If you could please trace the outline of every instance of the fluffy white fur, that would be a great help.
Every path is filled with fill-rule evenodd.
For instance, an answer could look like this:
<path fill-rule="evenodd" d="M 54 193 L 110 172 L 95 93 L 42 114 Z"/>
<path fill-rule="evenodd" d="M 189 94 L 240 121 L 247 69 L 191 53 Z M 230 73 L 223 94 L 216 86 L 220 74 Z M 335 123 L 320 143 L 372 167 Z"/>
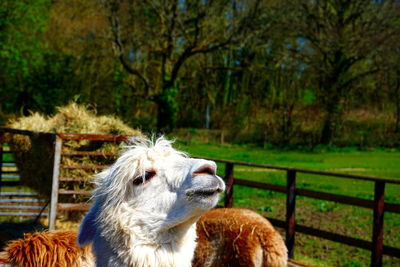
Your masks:
<path fill-rule="evenodd" d="M 119 158 L 111 167 L 98 175 L 95 180 L 96 186 L 93 197 L 95 201 L 92 208 L 84 219 L 79 232 L 78 242 L 81 247 L 92 242 L 97 266 L 133 266 L 137 267 L 168 266 L 177 266 L 181 267 L 190 266 L 196 245 L 196 234 L 195 223 L 202 214 L 216 205 L 219 193 L 226 189 L 221 178 L 215 175 L 216 166 L 214 162 L 200 159 L 193 159 L 172 148 L 171 142 L 161 137 L 154 142 L 144 139 L 136 140 Z M 146 172 L 155 172 L 155 176 L 149 180 L 145 181 Z M 143 183 L 137 184 L 137 177 L 143 179 Z"/>

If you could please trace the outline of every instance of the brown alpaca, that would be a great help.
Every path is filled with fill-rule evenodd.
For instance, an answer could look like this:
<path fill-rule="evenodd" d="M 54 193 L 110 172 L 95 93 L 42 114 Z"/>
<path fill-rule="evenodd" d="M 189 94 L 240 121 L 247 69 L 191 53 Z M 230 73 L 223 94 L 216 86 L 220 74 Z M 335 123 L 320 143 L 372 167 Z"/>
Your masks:
<path fill-rule="evenodd" d="M 195 253 L 193 265 L 197 267 L 210 266 L 216 267 L 221 266 L 258 266 L 279 267 L 287 265 L 287 250 L 281 237 L 267 220 L 253 211 L 241 209 L 215 209 L 204 214 L 197 223 L 198 244 Z M 40 233 L 25 234 L 25 238 L 11 241 L 6 248 L 4 252 L 0 254 L 0 266 L 21 266 L 33 267 L 46 266 L 95 266 L 95 260 L 89 247 L 78 248 L 76 241 L 78 232 L 70 231 L 49 231 Z M 1 263 L 9 263 L 6 265 L 2 265 Z"/>
<path fill-rule="evenodd" d="M 278 232 L 277 233 L 269 221 L 260 215 L 250 210 L 230 208 L 232 209 L 215 209 L 208 212 L 200 218 L 197 224 L 198 245 L 195 251 L 195 255 L 193 265 L 197 267 L 210 266 L 216 267 L 223 266 L 241 266 L 252 267 L 250 266 L 278 267 L 287 266 L 287 250 L 283 240 Z"/>
<path fill-rule="evenodd" d="M 78 248 L 76 241 L 77 237 L 77 232 L 73 231 L 49 231 L 40 233 L 26 234 L 25 233 L 24 238 L 9 242 L 4 251 L 0 256 L 0 265 L 7 266 L 41 267 L 42 266 L 50 267 L 67 266 L 94 266 L 94 260 L 89 246 Z M 1 263 L 6 264 L 8 265 L 2 265 Z"/>

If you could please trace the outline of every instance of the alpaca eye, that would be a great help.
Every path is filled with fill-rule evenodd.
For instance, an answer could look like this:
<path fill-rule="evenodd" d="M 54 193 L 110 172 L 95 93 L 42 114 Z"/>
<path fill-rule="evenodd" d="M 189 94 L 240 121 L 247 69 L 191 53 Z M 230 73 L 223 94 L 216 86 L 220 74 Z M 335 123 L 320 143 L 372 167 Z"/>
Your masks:
<path fill-rule="evenodd" d="M 147 182 L 156 175 L 156 172 L 154 171 L 146 171 L 144 175 L 143 176 L 139 176 L 134 179 L 133 182 L 134 185 L 139 185 Z"/>

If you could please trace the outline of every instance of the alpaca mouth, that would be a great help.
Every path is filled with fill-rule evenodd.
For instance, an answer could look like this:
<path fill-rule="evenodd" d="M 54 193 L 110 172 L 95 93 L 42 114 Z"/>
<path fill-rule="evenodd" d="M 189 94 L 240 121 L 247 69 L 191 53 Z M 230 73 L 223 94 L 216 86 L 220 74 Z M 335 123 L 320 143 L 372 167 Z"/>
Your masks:
<path fill-rule="evenodd" d="M 185 194 L 189 197 L 210 197 L 218 194 L 223 192 L 223 191 L 220 187 L 212 189 L 192 190 L 189 191 Z"/>

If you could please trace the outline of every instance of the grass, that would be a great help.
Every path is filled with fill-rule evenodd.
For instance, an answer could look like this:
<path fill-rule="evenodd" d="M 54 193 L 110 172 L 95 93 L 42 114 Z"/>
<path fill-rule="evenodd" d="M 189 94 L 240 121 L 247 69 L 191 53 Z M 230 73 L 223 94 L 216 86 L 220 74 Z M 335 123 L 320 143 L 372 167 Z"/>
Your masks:
<path fill-rule="evenodd" d="M 400 152 L 396 150 L 379 149 L 367 151 L 359 151 L 352 149 L 321 150 L 317 152 L 284 151 L 232 145 L 216 145 L 200 143 L 187 143 L 178 141 L 177 144 L 180 149 L 196 156 L 243 161 L 318 170 L 366 175 L 390 178 L 400 178 Z M 372 210 L 348 205 L 302 197 L 297 197 L 296 212 L 296 223 L 357 238 L 371 241 L 372 231 Z M 370 251 L 300 234 L 296 234 L 295 258 L 317 266 L 369 266 Z M 372 182 L 307 174 L 298 174 L 297 187 L 369 199 L 373 199 L 374 186 Z M 285 216 L 285 194 L 235 185 L 234 192 L 234 206 L 250 208 L 268 217 L 284 220 Z M 236 165 L 234 169 L 236 178 L 265 182 L 281 185 L 286 185 L 286 172 L 240 166 Z M 386 212 L 384 220 L 384 244 L 400 248 L 400 214 Z M 385 201 L 400 204 L 400 185 L 387 185 L 385 192 Z M 400 266 L 400 259 L 384 256 L 384 266 Z M 218 174 L 223 177 L 224 171 L 224 164 L 218 164 Z M 280 230 L 284 237 L 284 232 Z"/>
<path fill-rule="evenodd" d="M 178 141 L 176 145 L 179 149 L 186 151 L 195 156 L 225 159 L 294 167 L 309 169 L 368 175 L 391 178 L 400 178 L 400 151 L 394 150 L 377 149 L 372 151 L 358 151 L 354 149 L 319 150 L 318 152 L 282 151 L 271 149 L 263 149 L 246 146 L 224 145 L 213 145 L 201 143 L 187 143 Z M 370 241 L 372 233 L 372 211 L 368 209 L 302 197 L 297 197 L 296 212 L 296 223 Z M 295 258 L 316 266 L 369 266 L 370 252 L 366 250 L 360 249 L 321 239 L 300 234 L 296 234 Z M 235 185 L 234 192 L 234 206 L 252 209 L 265 216 L 284 220 L 285 214 L 285 194 Z M 298 174 L 297 187 L 370 199 L 373 199 L 373 186 L 371 182 L 306 174 Z M 282 185 L 286 183 L 286 172 L 239 166 L 235 166 L 235 177 L 245 179 Z M 400 214 L 386 212 L 384 222 L 384 244 L 400 248 Z M 400 204 L 400 185 L 388 185 L 386 189 L 385 201 Z M 56 224 L 63 229 L 77 229 L 79 222 L 70 222 L 62 219 Z M 400 266 L 400 259 L 384 256 L 384 266 Z M 223 177 L 225 164 L 218 164 L 218 174 Z M 283 229 L 278 229 L 284 237 Z"/>

